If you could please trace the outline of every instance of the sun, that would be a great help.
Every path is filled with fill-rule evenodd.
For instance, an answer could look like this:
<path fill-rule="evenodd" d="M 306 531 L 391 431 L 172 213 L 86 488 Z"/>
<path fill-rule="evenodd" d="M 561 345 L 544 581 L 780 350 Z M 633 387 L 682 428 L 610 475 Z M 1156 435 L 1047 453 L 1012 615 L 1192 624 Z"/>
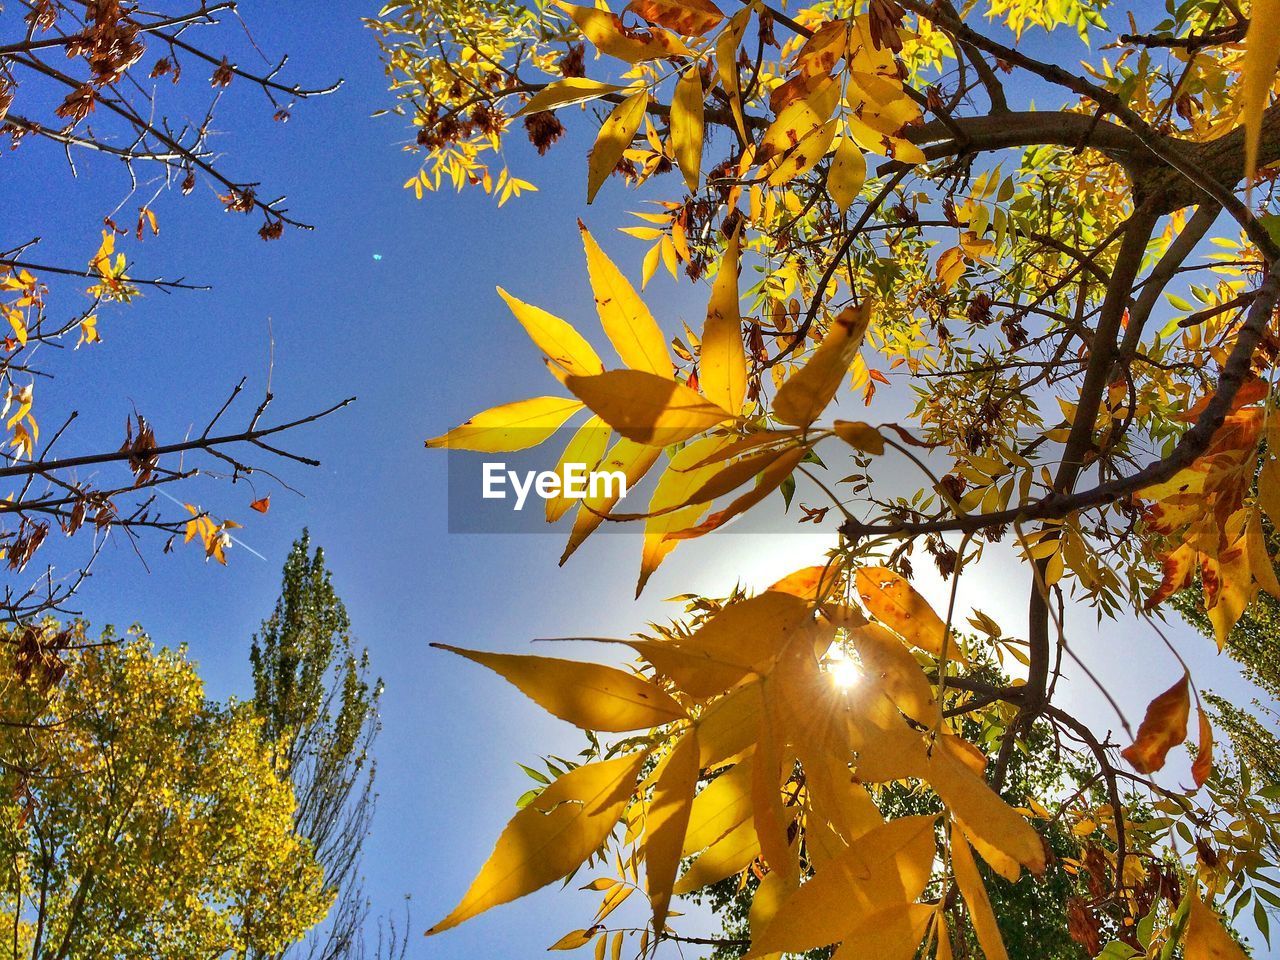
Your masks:
<path fill-rule="evenodd" d="M 823 667 L 837 688 L 847 690 L 855 686 L 862 679 L 862 668 L 860 663 L 850 658 L 840 644 L 833 644 L 823 661 Z"/>

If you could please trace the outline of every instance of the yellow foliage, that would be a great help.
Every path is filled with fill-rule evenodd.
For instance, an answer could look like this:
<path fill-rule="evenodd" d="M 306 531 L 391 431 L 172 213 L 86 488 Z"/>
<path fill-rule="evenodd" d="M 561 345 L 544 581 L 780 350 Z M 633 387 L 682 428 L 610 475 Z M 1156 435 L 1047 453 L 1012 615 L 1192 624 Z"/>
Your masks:
<path fill-rule="evenodd" d="M 293 832 L 293 789 L 278 776 L 254 715 L 246 706 L 211 704 L 185 651 L 157 650 L 143 634 L 124 639 L 108 633 L 92 644 L 78 625 L 63 629 L 52 622 L 9 632 L 3 645 L 6 675 L 17 678 L 6 699 L 4 807 L 0 835 L 7 861 L 23 872 L 6 891 L 20 890 L 27 903 L 43 902 L 41 924 L 46 943 L 73 942 L 72 956 L 150 956 L 160 960 L 253 953 L 274 954 L 297 940 L 327 913 L 332 897 L 307 844 Z M 59 837 L 57 850 L 46 864 L 50 837 Z"/>

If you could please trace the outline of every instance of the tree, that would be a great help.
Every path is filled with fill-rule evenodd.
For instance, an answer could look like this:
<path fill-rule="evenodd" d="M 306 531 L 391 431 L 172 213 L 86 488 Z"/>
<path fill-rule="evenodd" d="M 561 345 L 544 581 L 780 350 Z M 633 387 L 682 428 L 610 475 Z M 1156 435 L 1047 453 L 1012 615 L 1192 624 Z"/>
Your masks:
<path fill-rule="evenodd" d="M 967 912 L 986 957 L 1007 955 L 978 861 L 1011 882 L 1045 873 L 1044 824 L 1066 817 L 1090 839 L 1082 864 L 1093 893 L 1072 923 L 1109 956 L 1243 956 L 1220 914 L 1274 879 L 1266 816 L 1244 781 L 1213 780 L 1212 725 L 1202 708 L 1187 790 L 1153 778 L 1187 737 L 1195 680 L 1174 656 L 1163 667 L 1173 685 L 1149 704 L 1136 732 L 1123 719 L 1125 691 L 1112 692 L 1129 745 L 1111 742 L 1111 718 L 1077 717 L 1060 703 L 1059 679 L 1093 677 L 1063 614 L 1068 603 L 1159 631 L 1152 612 L 1198 575 L 1218 645 L 1261 589 L 1280 594 L 1261 519 L 1280 520 L 1280 429 L 1273 390 L 1280 272 L 1274 175 L 1280 156 L 1280 104 L 1271 104 L 1280 44 L 1275 0 L 1110 11 L 1098 0 L 1052 3 L 891 0 L 778 8 L 756 0 L 725 11 L 710 0 L 635 0 L 620 15 L 595 6 L 405 0 L 376 20 L 397 111 L 413 124 L 423 163 L 406 185 L 419 194 L 474 184 L 505 202 L 528 185 L 515 173 L 514 119 L 540 154 L 569 134 L 564 118 L 587 113 L 586 201 L 627 179 L 653 201 L 624 232 L 649 244 L 639 274 L 710 279 L 705 323 L 672 339 L 585 224 L 586 271 L 603 331 L 623 362 L 613 370 L 568 322 L 499 290 L 564 390 L 483 411 L 426 446 L 493 453 L 539 445 L 577 413 L 591 414 L 562 457 L 657 481 L 647 508 L 620 509 L 617 496 L 549 500 L 549 520 L 576 508 L 563 563 L 605 519 L 644 525 L 639 589 L 674 547 L 709 534 L 794 482 L 806 522 L 834 528 L 835 549 L 761 594 L 692 606 L 686 618 L 626 644 L 640 657 L 635 671 L 549 658 L 458 652 L 498 671 L 552 713 L 593 732 L 628 735 L 554 781 L 511 820 L 474 883 L 435 933 L 571 873 L 603 846 L 618 857 L 614 900 L 642 885 L 653 909 L 644 930 L 606 927 L 610 902 L 561 945 L 635 937 L 639 953 L 680 933 L 667 925 L 671 897 L 758 865 L 763 877 L 752 901 L 750 957 L 839 945 L 835 956 L 952 956 Z M 1020 559 L 1028 614 L 1012 633 L 974 611 L 980 644 L 1019 654 L 1022 682 L 992 685 L 968 669 L 978 653 L 957 634 L 956 581 L 990 575 L 992 554 Z M 1000 797 L 1014 754 L 1043 736 L 1076 754 L 1083 781 L 1020 812 Z M 903 780 L 934 794 L 946 814 L 884 818 L 879 785 Z M 856 692 L 834 682 L 827 664 L 836 653 L 871 664 Z M 909 580 L 923 554 L 952 586 L 930 602 Z M 1032 56 L 1018 40 L 1034 30 L 1056 31 L 1049 57 Z M 844 419 L 860 393 L 868 420 Z"/>
<path fill-rule="evenodd" d="M 7 239 L 0 240 L 0 396 L 5 422 L 0 476 L 13 491 L 0 507 L 0 537 L 9 576 L 0 597 L 0 620 L 17 623 L 62 609 L 85 579 L 109 530 L 133 539 L 149 532 L 196 541 L 208 557 L 223 563 L 236 523 L 179 500 L 173 509 L 156 496 L 198 473 L 225 473 L 233 482 L 267 472 L 250 461 L 260 456 L 313 465 L 312 459 L 282 448 L 285 435 L 349 403 L 277 423 L 266 417 L 272 394 L 237 415 L 247 377 L 230 388 L 225 403 L 185 437 L 160 437 L 144 412 L 122 410 L 124 437 L 86 437 L 76 427 L 77 410 L 44 409 L 35 396 L 38 379 L 57 375 L 77 382 L 73 351 L 39 349 L 45 345 L 93 349 L 109 334 L 115 310 L 148 292 L 204 289 L 181 278 L 144 277 L 137 270 L 144 238 L 155 244 L 171 205 L 164 195 L 209 186 L 229 213 L 259 216 L 263 240 L 279 239 L 285 227 L 306 227 L 281 202 L 259 197 L 260 184 L 232 177 L 208 143 L 223 90 L 234 82 L 257 88 L 277 120 L 287 120 L 294 103 L 337 88 L 311 89 L 279 82 L 284 59 L 259 72 L 236 65 L 238 54 L 260 56 L 231 2 L 165 3 L 165 10 L 146 10 L 114 0 L 22 0 L 0 26 L 0 131 L 13 150 L 48 152 L 53 159 L 24 185 L 32 197 L 57 194 L 59 160 L 68 177 L 107 176 L 102 198 L 101 242 L 76 262 L 48 263 L 39 253 L 41 238 L 22 234 L 22 219 L 9 218 Z M 24 573 L 54 531 L 79 538 L 80 548 L 34 575 Z M 85 388 L 82 409 L 117 401 Z M 265 511 L 270 498 L 255 493 L 255 508 Z"/>
<path fill-rule="evenodd" d="M 321 548 L 312 549 L 307 531 L 293 544 L 284 566 L 281 593 L 274 610 L 251 644 L 254 690 L 253 709 L 262 718 L 261 737 L 273 755 L 276 768 L 293 786 L 297 802 L 294 817 L 296 832 L 310 842 L 335 905 L 321 931 L 305 943 L 286 951 L 265 952 L 262 956 L 304 955 L 325 960 L 363 956 L 364 927 L 369 911 L 360 871 L 364 844 L 371 827 L 375 804 L 375 765 L 369 751 L 378 731 L 378 703 L 382 689 L 381 680 L 368 680 L 368 653 L 353 646 L 347 610 L 334 590 Z"/>
<path fill-rule="evenodd" d="M 282 951 L 321 919 L 332 901 L 311 848 L 293 829 L 294 798 L 289 784 L 278 776 L 260 736 L 260 722 L 248 704 L 211 704 L 185 651 L 157 649 L 136 629 L 125 639 L 108 630 L 90 644 L 80 623 L 65 628 L 51 622 L 6 633 L 0 651 L 8 686 L 4 703 L 2 812 L 4 956 L 44 960 L 138 957 L 177 958 L 239 956 Z"/>

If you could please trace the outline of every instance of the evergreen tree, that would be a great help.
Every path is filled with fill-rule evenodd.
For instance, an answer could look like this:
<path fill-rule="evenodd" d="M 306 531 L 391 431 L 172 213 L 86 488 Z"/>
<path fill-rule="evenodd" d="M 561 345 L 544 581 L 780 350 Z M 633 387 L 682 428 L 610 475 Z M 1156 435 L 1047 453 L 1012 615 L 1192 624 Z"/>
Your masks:
<path fill-rule="evenodd" d="M 370 911 L 360 871 L 364 843 L 371 829 L 376 797 L 374 789 L 376 766 L 369 750 L 379 730 L 378 709 L 382 680 L 370 680 L 368 650 L 358 649 L 351 638 L 348 612 L 333 588 L 322 548 L 313 549 L 306 530 L 292 547 L 284 566 L 281 593 L 273 612 L 252 640 L 251 655 L 255 690 L 254 707 L 263 720 L 262 735 L 273 751 L 279 772 L 293 783 L 297 801 L 295 823 L 298 833 L 312 842 L 327 887 L 335 897 L 333 909 L 317 935 L 280 955 L 330 960 L 364 955 L 364 925 Z"/>

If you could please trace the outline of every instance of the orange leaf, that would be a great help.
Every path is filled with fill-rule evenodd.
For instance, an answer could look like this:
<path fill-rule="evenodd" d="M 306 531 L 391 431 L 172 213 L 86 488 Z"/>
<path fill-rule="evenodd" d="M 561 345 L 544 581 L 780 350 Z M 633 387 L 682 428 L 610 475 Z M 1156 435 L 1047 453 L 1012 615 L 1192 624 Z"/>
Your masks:
<path fill-rule="evenodd" d="M 1122 755 L 1139 773 L 1148 774 L 1161 769 L 1164 765 L 1169 750 L 1186 739 L 1190 704 L 1188 675 L 1184 674 L 1175 684 L 1149 704 L 1135 741 L 1131 746 L 1122 751 Z"/>
<path fill-rule="evenodd" d="M 717 6 L 709 0 L 632 0 L 627 9 L 651 23 L 658 24 L 685 36 L 702 36 L 717 26 L 724 20 L 724 16 Z"/>
<path fill-rule="evenodd" d="M 1212 771 L 1214 742 L 1213 731 L 1205 712 L 1202 707 L 1198 709 L 1199 741 L 1197 753 L 1192 766 L 1192 773 L 1194 781 L 1197 787 L 1203 786 Z"/>
<path fill-rule="evenodd" d="M 266 514 L 270 507 L 270 495 L 257 499 L 250 503 L 250 508 L 262 514 Z"/>
<path fill-rule="evenodd" d="M 1159 586 L 1148 598 L 1145 605 L 1146 610 L 1152 609 L 1174 594 L 1190 585 L 1195 571 L 1197 553 L 1190 544 L 1183 544 L 1175 549 L 1161 556 L 1162 577 Z"/>

